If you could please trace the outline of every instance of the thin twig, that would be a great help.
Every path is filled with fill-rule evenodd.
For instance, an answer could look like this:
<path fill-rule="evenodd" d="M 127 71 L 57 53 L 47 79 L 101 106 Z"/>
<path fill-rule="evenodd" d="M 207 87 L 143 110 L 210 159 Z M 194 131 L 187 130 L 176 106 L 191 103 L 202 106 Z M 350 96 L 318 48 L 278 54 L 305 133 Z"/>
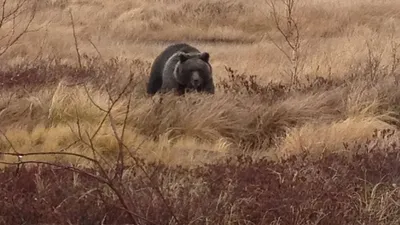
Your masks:
<path fill-rule="evenodd" d="M 97 53 L 100 57 L 103 62 L 104 62 L 104 60 L 101 53 L 100 52 L 97 47 L 92 41 L 89 37 L 88 39 L 89 43 L 93 46 Z"/>
<path fill-rule="evenodd" d="M 31 161 L 12 162 L 10 162 L 0 161 L 0 164 L 7 165 L 16 165 L 35 164 L 40 164 L 52 166 L 64 169 L 67 169 L 76 172 L 84 174 L 97 180 L 103 183 L 107 183 L 107 180 L 101 177 L 90 173 L 77 168 L 72 166 L 65 166 L 54 163 L 48 162 L 31 160 Z"/>
<path fill-rule="evenodd" d="M 82 68 L 81 57 L 79 52 L 79 48 L 76 34 L 75 29 L 74 19 L 73 18 L 72 11 L 70 8 L 69 12 L 71 20 L 71 21 L 73 32 L 74 41 L 75 45 L 75 49 L 77 54 L 78 63 L 80 68 Z"/>
<path fill-rule="evenodd" d="M 32 32 L 42 29 L 40 28 L 39 28 L 35 30 L 29 30 L 30 27 L 36 15 L 37 9 L 37 2 L 35 1 L 32 6 L 32 10 L 29 18 L 22 31 L 15 36 L 16 32 L 16 28 L 19 24 L 15 22 L 17 17 L 19 17 L 23 11 L 24 6 L 26 6 L 27 0 L 23 0 L 19 1 L 13 10 L 12 10 L 7 14 L 6 15 L 5 9 L 8 5 L 8 1 L 4 0 L 2 4 L 1 14 L 0 21 L 0 28 L 2 28 L 4 24 L 11 21 L 12 23 L 11 31 L 2 37 L 0 39 L 1 40 L 8 38 L 7 42 L 4 47 L 0 52 L 0 56 L 6 53 L 8 49 L 12 46 L 18 41 L 26 34 L 30 32 Z"/>

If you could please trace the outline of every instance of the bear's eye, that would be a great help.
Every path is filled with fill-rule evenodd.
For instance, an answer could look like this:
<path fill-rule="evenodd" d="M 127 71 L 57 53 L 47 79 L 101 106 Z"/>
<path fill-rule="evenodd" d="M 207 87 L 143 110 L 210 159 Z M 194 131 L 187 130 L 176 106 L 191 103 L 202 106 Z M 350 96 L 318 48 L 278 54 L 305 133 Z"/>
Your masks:
<path fill-rule="evenodd" d="M 195 69 L 192 69 L 188 71 L 190 72 L 188 73 L 192 74 L 196 73 L 200 73 L 201 72 Z"/>

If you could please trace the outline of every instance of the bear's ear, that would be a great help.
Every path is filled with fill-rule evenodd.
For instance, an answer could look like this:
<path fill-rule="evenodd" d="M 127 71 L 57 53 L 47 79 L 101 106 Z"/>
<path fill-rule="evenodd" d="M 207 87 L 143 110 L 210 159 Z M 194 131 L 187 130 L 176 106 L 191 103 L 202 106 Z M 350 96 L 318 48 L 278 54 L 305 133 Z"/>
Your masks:
<path fill-rule="evenodd" d="M 182 63 L 189 59 L 189 55 L 185 54 L 187 53 L 181 52 L 179 55 L 179 59 L 181 63 Z"/>
<path fill-rule="evenodd" d="M 209 61 L 210 56 L 208 52 L 204 52 L 200 54 L 200 59 L 208 63 Z"/>

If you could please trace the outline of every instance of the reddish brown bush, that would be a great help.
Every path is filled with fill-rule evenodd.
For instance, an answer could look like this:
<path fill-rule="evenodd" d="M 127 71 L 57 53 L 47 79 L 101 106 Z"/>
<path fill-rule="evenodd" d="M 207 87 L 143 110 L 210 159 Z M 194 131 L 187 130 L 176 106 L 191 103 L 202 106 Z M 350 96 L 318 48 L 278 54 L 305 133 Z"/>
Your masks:
<path fill-rule="evenodd" d="M 289 87 L 280 83 L 274 83 L 270 82 L 269 84 L 264 86 L 259 84 L 256 75 L 251 75 L 249 76 L 245 74 L 240 74 L 235 70 L 229 67 L 225 67 L 226 72 L 227 70 L 228 75 L 226 79 L 221 79 L 217 85 L 224 93 L 243 94 L 253 95 L 258 94 L 262 94 L 267 99 L 272 100 L 276 100 L 283 95 L 289 91 Z"/>
<path fill-rule="evenodd" d="M 15 67 L 10 68 L 0 71 L 0 88 L 9 88 L 17 86 L 26 86 L 30 87 L 35 86 L 40 86 L 53 85 L 60 81 L 64 77 L 69 77 L 72 79 L 86 79 L 94 74 L 93 68 L 80 68 L 63 64 L 58 64 L 48 63 L 42 62 L 44 63 L 35 63 L 34 65 L 26 64 Z"/>
<path fill-rule="evenodd" d="M 52 86 L 57 84 L 63 79 L 67 80 L 70 84 L 77 84 L 91 82 L 89 83 L 100 88 L 106 88 L 111 91 L 114 89 L 119 89 L 122 85 L 126 83 L 129 72 L 123 71 L 130 68 L 132 73 L 137 81 L 147 76 L 146 71 L 151 65 L 147 62 L 138 59 L 129 61 L 117 58 L 111 58 L 110 60 L 104 61 L 100 58 L 96 57 L 89 57 L 85 55 L 83 58 L 85 63 L 80 67 L 63 63 L 58 60 L 38 61 L 31 63 L 24 63 L 14 66 L 10 66 L 0 69 L 0 88 L 3 90 L 13 88 L 18 90 L 22 86 L 28 91 L 35 89 Z M 132 67 L 134 67 L 135 71 L 132 71 Z"/>
<path fill-rule="evenodd" d="M 309 159 L 305 155 L 277 163 L 265 160 L 253 161 L 245 157 L 240 157 L 216 164 L 189 170 L 182 168 L 168 168 L 160 164 L 147 165 L 155 185 L 161 187 L 165 202 L 153 190 L 134 167 L 130 173 L 132 177 L 125 181 L 130 191 L 124 192 L 136 214 L 150 221 L 139 220 L 141 224 L 166 224 L 173 219 L 170 209 L 182 224 L 254 224 L 395 224 L 400 214 L 400 191 L 394 185 L 400 181 L 399 147 L 385 152 L 357 153 L 352 160 L 343 156 L 332 154 L 317 161 Z M 73 172 L 47 167 L 34 167 L 30 169 L 22 169 L 16 174 L 15 168 L 9 167 L 0 173 L 0 221 L 5 224 L 38 223 L 56 223 L 93 224 L 103 220 L 105 224 L 118 223 L 132 223 L 113 194 L 105 187 L 89 177 L 79 176 L 74 186 Z"/>

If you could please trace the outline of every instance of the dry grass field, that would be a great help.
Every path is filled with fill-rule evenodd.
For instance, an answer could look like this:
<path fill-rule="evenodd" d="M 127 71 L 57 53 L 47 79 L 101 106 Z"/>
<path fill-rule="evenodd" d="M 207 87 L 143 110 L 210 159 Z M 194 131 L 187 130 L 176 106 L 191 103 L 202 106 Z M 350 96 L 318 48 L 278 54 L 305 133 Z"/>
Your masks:
<path fill-rule="evenodd" d="M 180 0 L 91 0 L 30 0 L 2 1 L 0 31 L 0 166 L 3 170 L 0 179 L 0 223 L 8 224 L 35 223 L 69 223 L 201 224 L 398 224 L 400 216 L 399 162 L 400 88 L 400 0 Z M 189 94 L 184 96 L 166 95 L 146 96 L 145 88 L 152 61 L 169 43 L 186 42 L 210 53 L 217 88 L 215 95 Z M 3 17 L 17 8 L 12 17 Z"/>

